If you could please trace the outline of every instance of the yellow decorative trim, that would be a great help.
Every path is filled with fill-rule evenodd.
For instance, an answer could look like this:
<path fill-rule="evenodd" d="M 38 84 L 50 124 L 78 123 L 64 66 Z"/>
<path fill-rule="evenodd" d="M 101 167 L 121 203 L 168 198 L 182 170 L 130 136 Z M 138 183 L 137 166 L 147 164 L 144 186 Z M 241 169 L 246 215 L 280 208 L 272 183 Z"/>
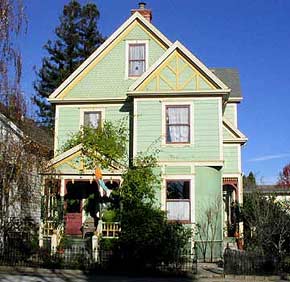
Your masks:
<path fill-rule="evenodd" d="M 137 20 L 136 20 L 121 33 L 119 37 L 112 42 L 104 51 L 79 74 L 63 91 L 59 94 L 58 99 L 64 99 L 64 98 L 68 93 L 70 91 L 92 70 L 114 47 L 118 44 L 137 26 L 138 26 L 145 32 L 150 36 L 155 39 L 156 42 L 165 50 L 166 50 L 166 46 L 152 33 L 147 29 Z"/>
<path fill-rule="evenodd" d="M 77 151 L 79 152 L 76 152 L 70 156 L 60 161 L 53 165 L 54 168 L 55 166 L 55 168 L 70 161 L 75 158 L 81 155 L 81 151 Z"/>
<path fill-rule="evenodd" d="M 165 83 L 169 86 L 170 90 L 180 91 L 184 90 L 189 83 L 194 80 L 195 84 L 194 90 L 205 90 L 200 87 L 201 79 L 209 86 L 209 90 L 216 90 L 217 88 L 201 73 L 199 71 L 191 62 L 176 50 L 155 70 L 149 76 L 135 91 L 159 91 L 161 88 L 160 83 L 162 79 Z M 192 72 L 185 82 L 181 82 L 181 76 L 188 68 Z M 163 71 L 167 69 L 176 77 L 173 79 L 169 79 L 164 75 Z M 148 85 L 156 78 L 155 89 L 146 89 L 150 86 Z M 174 62 L 175 66 L 172 65 L 172 62 Z"/>

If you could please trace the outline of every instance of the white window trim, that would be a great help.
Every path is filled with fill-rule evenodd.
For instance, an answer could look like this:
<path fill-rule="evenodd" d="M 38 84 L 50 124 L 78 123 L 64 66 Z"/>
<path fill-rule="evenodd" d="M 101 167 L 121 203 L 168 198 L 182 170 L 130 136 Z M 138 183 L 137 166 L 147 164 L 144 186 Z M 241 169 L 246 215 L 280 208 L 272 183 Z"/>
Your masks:
<path fill-rule="evenodd" d="M 132 44 L 145 44 L 145 71 L 143 72 L 146 72 L 149 66 L 149 40 L 128 40 L 126 41 L 125 54 L 125 78 L 126 80 L 131 79 L 137 79 L 141 76 L 133 77 L 129 76 L 128 71 L 129 65 L 128 60 L 129 62 L 129 45 Z"/>
<path fill-rule="evenodd" d="M 194 175 L 163 175 L 162 187 L 161 192 L 161 209 L 165 211 L 167 211 L 167 201 L 166 196 L 167 190 L 167 186 L 166 184 L 168 180 L 176 180 L 189 181 L 190 183 L 190 224 L 194 223 L 195 221 L 195 186 Z"/>
<path fill-rule="evenodd" d="M 182 102 L 178 101 L 172 102 L 174 101 L 170 102 L 163 102 L 162 105 L 162 133 L 161 138 L 162 136 L 161 146 L 172 147 L 188 147 L 193 145 L 194 143 L 194 118 L 193 113 L 194 115 L 193 106 L 193 102 L 191 101 L 184 101 Z M 190 142 L 188 143 L 166 143 L 166 107 L 169 106 L 189 106 L 190 124 L 190 130 L 189 135 L 190 133 Z"/>
<path fill-rule="evenodd" d="M 84 125 L 84 116 L 85 112 L 101 112 L 101 124 L 102 126 L 105 119 L 105 110 L 104 108 L 92 107 L 88 107 L 86 108 L 81 108 L 80 111 L 80 120 L 79 125 L 80 123 L 80 130 Z"/>

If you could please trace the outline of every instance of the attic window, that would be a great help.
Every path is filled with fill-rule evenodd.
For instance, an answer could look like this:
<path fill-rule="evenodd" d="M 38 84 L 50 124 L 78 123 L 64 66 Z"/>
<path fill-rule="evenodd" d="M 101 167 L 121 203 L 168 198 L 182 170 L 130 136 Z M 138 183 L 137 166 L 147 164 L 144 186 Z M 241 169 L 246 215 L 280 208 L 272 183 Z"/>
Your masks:
<path fill-rule="evenodd" d="M 128 76 L 131 77 L 138 77 L 142 75 L 145 71 L 146 67 L 146 44 L 144 43 L 137 43 L 133 44 L 129 44 L 129 47 L 128 52 L 129 50 L 128 59 Z"/>

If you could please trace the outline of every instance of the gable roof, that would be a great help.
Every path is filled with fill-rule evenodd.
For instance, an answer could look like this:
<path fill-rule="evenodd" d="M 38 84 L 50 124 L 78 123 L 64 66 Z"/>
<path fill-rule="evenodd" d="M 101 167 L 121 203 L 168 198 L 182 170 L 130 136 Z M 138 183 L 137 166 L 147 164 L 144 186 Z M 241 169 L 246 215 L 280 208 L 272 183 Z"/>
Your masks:
<path fill-rule="evenodd" d="M 230 88 L 224 83 L 211 71 L 196 57 L 183 45 L 178 41 L 177 41 L 172 45 L 171 45 L 165 53 L 139 78 L 130 86 L 129 91 L 129 92 L 133 92 L 166 60 L 173 52 L 177 50 L 186 58 L 210 80 L 221 90 L 224 92 L 230 92 Z"/>
<path fill-rule="evenodd" d="M 227 85 L 231 88 L 230 97 L 231 98 L 242 98 L 241 88 L 240 83 L 239 73 L 237 69 L 233 68 L 211 68 L 211 71 L 221 80 Z"/>
<path fill-rule="evenodd" d="M 49 101 L 50 100 L 56 99 L 59 94 L 85 69 L 99 56 L 104 52 L 111 43 L 115 41 L 133 22 L 138 21 L 142 24 L 153 34 L 168 48 L 172 43 L 166 37 L 138 12 L 136 12 L 127 20 L 97 49 L 68 77 L 49 97 Z"/>

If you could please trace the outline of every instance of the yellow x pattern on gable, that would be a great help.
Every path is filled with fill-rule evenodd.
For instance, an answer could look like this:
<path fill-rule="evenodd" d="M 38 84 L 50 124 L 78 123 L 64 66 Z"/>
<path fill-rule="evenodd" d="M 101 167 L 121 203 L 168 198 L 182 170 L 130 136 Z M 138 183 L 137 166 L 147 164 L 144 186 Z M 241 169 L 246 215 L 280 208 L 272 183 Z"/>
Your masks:
<path fill-rule="evenodd" d="M 52 166 L 57 169 L 62 169 L 62 168 L 64 165 L 69 167 L 80 172 L 84 172 L 85 171 L 85 167 L 81 151 L 77 151 L 77 152 L 59 162 Z"/>
<path fill-rule="evenodd" d="M 140 91 L 152 92 L 165 91 L 181 91 L 212 90 L 217 89 L 202 73 L 195 68 L 193 64 L 186 59 L 176 50 L 150 75 L 141 85 L 135 90 Z"/>

